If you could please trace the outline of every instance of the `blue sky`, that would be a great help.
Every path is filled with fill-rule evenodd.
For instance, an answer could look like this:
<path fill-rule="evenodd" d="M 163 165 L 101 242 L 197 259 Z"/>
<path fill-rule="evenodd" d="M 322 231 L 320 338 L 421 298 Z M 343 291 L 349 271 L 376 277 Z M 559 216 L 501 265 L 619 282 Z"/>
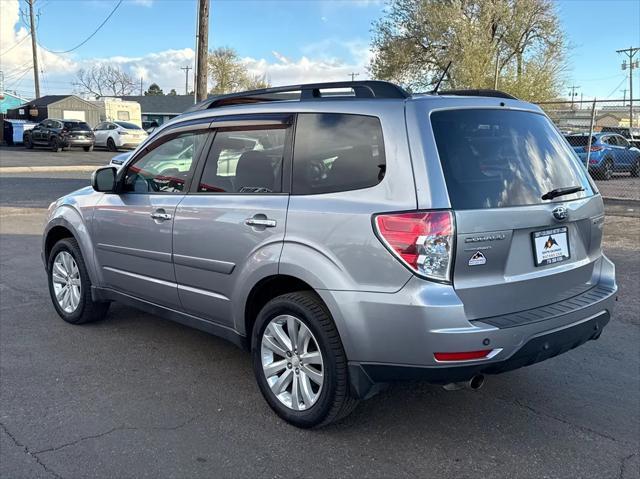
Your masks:
<path fill-rule="evenodd" d="M 365 79 L 371 24 L 383 14 L 384 2 L 372 0 L 349 1 L 291 0 L 211 0 L 210 47 L 231 46 L 243 57 L 250 59 L 250 65 L 257 72 L 266 71 L 274 84 L 296 81 L 335 80 L 347 79 L 348 72 L 357 71 Z M 117 61 L 134 75 L 143 77 L 145 85 L 155 80 L 167 91 L 173 87 L 181 93 L 184 89 L 184 73 L 178 68 L 193 62 L 196 0 L 125 0 L 116 13 L 94 38 L 72 53 L 61 56 L 42 51 L 45 93 L 61 93 L 69 91 L 74 71 L 97 60 Z M 562 0 L 556 4 L 570 45 L 568 81 L 580 86 L 585 98 L 621 98 L 623 88 L 628 88 L 628 76 L 620 68 L 622 58 L 614 50 L 640 45 L 640 0 Z M 67 50 L 86 38 L 114 7 L 117 0 L 36 0 L 36 10 L 40 12 L 38 32 L 39 42 L 49 50 Z M 27 39 L 2 58 L 2 68 L 6 73 L 6 87 L 27 94 L 33 89 L 31 75 L 27 72 L 30 61 L 30 47 Z M 19 24 L 17 11 L 18 1 L 24 9 L 24 0 L 0 0 L 3 14 L 2 25 L 15 24 L 10 28 L 2 28 L 0 52 L 4 52 L 27 33 Z M 640 83 L 636 72 L 634 86 L 640 98 Z"/>

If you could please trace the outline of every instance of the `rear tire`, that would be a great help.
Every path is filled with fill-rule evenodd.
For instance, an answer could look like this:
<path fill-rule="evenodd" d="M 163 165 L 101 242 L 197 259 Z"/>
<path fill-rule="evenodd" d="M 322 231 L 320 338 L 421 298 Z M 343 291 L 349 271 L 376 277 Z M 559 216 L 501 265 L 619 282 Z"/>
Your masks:
<path fill-rule="evenodd" d="M 268 302 L 258 315 L 252 332 L 252 361 L 259 388 L 270 407 L 284 420 L 297 427 L 304 428 L 321 427 L 340 420 L 353 411 L 359 401 L 351 397 L 346 356 L 337 330 L 329 312 L 315 293 L 304 291 L 281 295 Z M 296 320 L 298 334 L 294 333 L 292 337 L 305 338 L 295 350 L 293 345 L 287 347 L 284 342 L 280 342 L 281 353 L 276 353 L 266 344 L 274 338 L 274 326 L 281 324 L 280 331 L 288 337 L 291 318 Z M 279 396 L 271 389 L 288 373 L 286 385 Z M 265 368 L 272 368 L 278 363 L 282 364 L 275 373 L 268 377 Z M 294 387 L 297 383 L 300 388 L 294 395 Z M 318 376 L 322 377 L 320 387 L 316 381 Z"/>
<path fill-rule="evenodd" d="M 613 163 L 611 159 L 605 159 L 603 168 L 602 173 L 602 178 L 604 181 L 608 181 L 612 179 L 613 175 Z"/>
<path fill-rule="evenodd" d="M 83 149 L 85 152 L 89 152 L 93 151 L 94 147 L 93 145 L 89 146 L 84 146 Z"/>
<path fill-rule="evenodd" d="M 57 313 L 66 322 L 77 325 L 100 320 L 104 318 L 109 308 L 110 302 L 97 302 L 92 300 L 91 291 L 91 283 L 81 251 L 77 242 L 74 238 L 64 238 L 54 245 L 48 258 L 47 269 L 50 296 Z"/>
<path fill-rule="evenodd" d="M 51 137 L 50 141 L 50 145 L 51 151 L 55 152 L 57 153 L 62 151 L 62 147 L 58 138 L 54 136 L 55 137 Z"/>
<path fill-rule="evenodd" d="M 108 138 L 107 143 L 106 145 L 108 150 L 113 152 L 117 152 L 118 149 L 116 145 L 114 140 L 112 138 Z"/>

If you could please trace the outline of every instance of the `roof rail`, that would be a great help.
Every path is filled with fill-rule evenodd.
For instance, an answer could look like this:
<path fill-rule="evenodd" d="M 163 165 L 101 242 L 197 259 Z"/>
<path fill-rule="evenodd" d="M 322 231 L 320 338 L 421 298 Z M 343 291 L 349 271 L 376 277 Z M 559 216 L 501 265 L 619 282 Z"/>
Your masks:
<path fill-rule="evenodd" d="M 498 98 L 512 99 L 516 100 L 519 99 L 509 94 L 498 90 L 490 89 L 459 89 L 455 90 L 448 90 L 440 91 L 436 94 L 441 95 L 471 96 L 495 97 Z"/>
<path fill-rule="evenodd" d="M 234 105 L 275 101 L 294 100 L 304 101 L 324 99 L 351 98 L 400 99 L 408 98 L 410 94 L 397 85 L 384 81 L 372 80 L 368 81 L 354 81 L 319 83 L 275 87 L 222 95 L 211 97 L 195 105 L 186 111 L 190 112 Z M 343 95 L 337 92 L 328 92 L 324 94 L 320 90 L 336 90 L 338 89 L 349 89 L 353 90 L 353 95 Z"/>

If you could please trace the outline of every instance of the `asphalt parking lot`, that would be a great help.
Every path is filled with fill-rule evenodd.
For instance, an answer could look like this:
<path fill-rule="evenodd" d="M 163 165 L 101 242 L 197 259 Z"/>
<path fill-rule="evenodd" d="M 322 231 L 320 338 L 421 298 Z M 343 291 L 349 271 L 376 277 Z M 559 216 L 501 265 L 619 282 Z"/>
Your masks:
<path fill-rule="evenodd" d="M 263 400 L 254 381 L 249 356 L 221 339 L 115 304 L 104 322 L 74 327 L 60 320 L 50 303 L 40 253 L 40 235 L 46 206 L 57 196 L 88 183 L 86 172 L 3 174 L 0 179 L 0 477 L 15 478 L 145 477 L 180 478 L 205 477 L 362 477 L 635 478 L 640 477 L 640 229 L 638 209 L 633 202 L 616 205 L 620 212 L 606 216 L 604 251 L 616 264 L 620 290 L 616 313 L 599 340 L 537 365 L 490 378 L 482 390 L 449 392 L 427 384 L 400 384 L 365 402 L 342 423 L 317 431 L 298 430 L 277 419 Z M 112 154 L 94 153 L 96 164 L 104 164 Z M 17 161 L 1 149 L 0 165 Z"/>

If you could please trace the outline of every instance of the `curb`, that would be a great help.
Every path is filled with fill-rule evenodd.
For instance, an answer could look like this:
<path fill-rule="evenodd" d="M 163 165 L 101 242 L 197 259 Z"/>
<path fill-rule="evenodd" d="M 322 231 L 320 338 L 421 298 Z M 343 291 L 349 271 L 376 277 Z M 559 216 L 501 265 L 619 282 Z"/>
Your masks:
<path fill-rule="evenodd" d="M 30 166 L 8 167 L 0 167 L 0 174 L 25 173 L 67 172 L 93 172 L 102 165 L 71 165 L 69 166 Z"/>

